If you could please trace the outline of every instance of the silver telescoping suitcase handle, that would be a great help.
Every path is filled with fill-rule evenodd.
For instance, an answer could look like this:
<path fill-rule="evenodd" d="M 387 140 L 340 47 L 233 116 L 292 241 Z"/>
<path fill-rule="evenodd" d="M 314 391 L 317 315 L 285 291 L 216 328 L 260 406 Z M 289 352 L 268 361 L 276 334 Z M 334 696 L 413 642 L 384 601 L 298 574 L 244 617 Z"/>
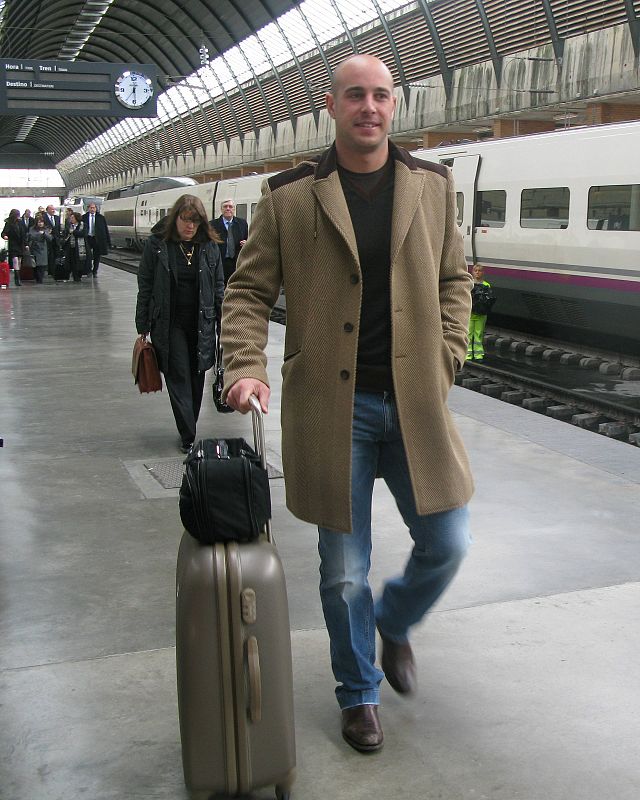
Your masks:
<path fill-rule="evenodd" d="M 251 406 L 254 444 L 254 448 L 260 457 L 262 467 L 267 470 L 266 446 L 264 429 L 263 412 L 258 398 L 252 394 L 249 398 L 249 402 Z M 268 542 L 274 544 L 270 520 L 266 521 L 265 530 Z"/>

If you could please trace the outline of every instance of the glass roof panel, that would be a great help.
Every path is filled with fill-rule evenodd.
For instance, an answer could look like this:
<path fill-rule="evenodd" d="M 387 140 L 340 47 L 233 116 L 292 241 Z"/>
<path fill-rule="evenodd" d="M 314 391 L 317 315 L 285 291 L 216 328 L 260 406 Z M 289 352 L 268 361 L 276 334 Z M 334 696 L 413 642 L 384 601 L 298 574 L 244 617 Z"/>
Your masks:
<path fill-rule="evenodd" d="M 226 86 L 227 89 L 234 89 L 237 83 L 241 84 L 252 79 L 253 75 L 242 51 L 239 47 L 234 47 L 225 54 L 225 59 L 230 70 L 233 76 L 230 85 Z"/>
<path fill-rule="evenodd" d="M 320 42 L 324 42 L 336 37 L 344 32 L 344 28 L 335 8 L 334 3 L 330 0 L 307 0 L 301 4 L 301 10 L 309 21 Z"/>
<path fill-rule="evenodd" d="M 305 22 L 298 8 L 296 8 L 284 15 L 279 21 L 280 26 L 284 35 L 297 55 L 300 55 L 314 49 L 315 43 Z"/>
<path fill-rule="evenodd" d="M 291 50 L 300 55 L 314 49 L 315 43 L 300 12 L 304 15 L 322 45 L 345 33 L 344 24 L 353 29 L 378 19 L 378 12 L 372 0 L 305 0 L 296 8 L 292 9 L 279 18 L 278 25 L 271 23 L 212 61 L 158 96 L 158 116 L 154 119 L 131 119 L 127 126 L 121 121 L 95 140 L 97 146 L 106 152 L 114 147 L 114 143 L 125 144 L 131 141 L 131 130 L 141 135 L 162 127 L 179 115 L 221 96 L 223 87 L 228 92 L 233 92 L 237 87 L 270 70 L 271 64 L 265 53 L 265 49 L 275 65 L 279 66 L 291 60 Z M 377 0 L 382 12 L 387 13 L 411 4 L 404 0 Z M 87 152 L 78 151 L 80 162 L 86 162 Z M 0 21 L 4 2 L 0 0 Z M 106 6 L 114 0 L 104 0 Z"/>
<path fill-rule="evenodd" d="M 274 64 L 279 65 L 283 64 L 291 59 L 291 50 L 277 25 L 271 24 L 258 32 L 258 38 L 262 41 Z"/>
<path fill-rule="evenodd" d="M 346 23 L 349 28 L 356 28 L 379 17 L 378 14 L 371 0 L 341 0 L 339 7 L 340 12 Z"/>
<path fill-rule="evenodd" d="M 260 41 L 257 36 L 252 36 L 242 42 L 239 46 L 251 66 L 256 74 L 261 74 L 268 70 L 270 66 L 263 47 L 261 46 Z"/>
<path fill-rule="evenodd" d="M 381 10 L 385 14 L 409 4 L 405 2 L 398 2 L 398 0 L 378 0 L 378 4 Z M 431 2 L 431 0 L 426 0 L 427 4 Z"/>

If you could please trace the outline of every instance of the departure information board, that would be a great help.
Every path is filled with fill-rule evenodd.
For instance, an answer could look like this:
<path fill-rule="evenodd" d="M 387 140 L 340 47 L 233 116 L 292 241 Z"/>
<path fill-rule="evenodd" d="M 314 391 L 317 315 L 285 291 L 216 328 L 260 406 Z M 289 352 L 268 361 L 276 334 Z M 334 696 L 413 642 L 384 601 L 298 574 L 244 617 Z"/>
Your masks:
<path fill-rule="evenodd" d="M 114 117 L 155 117 L 157 113 L 157 69 L 156 65 L 71 61 L 46 61 L 15 59 L 3 59 L 0 63 L 0 114 L 16 116 L 66 117 L 75 116 Z"/>

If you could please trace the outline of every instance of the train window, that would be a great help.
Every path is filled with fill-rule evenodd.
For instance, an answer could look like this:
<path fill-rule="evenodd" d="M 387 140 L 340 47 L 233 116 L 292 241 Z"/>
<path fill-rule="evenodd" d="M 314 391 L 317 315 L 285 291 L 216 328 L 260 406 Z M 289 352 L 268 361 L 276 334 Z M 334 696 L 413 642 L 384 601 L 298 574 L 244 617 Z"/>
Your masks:
<path fill-rule="evenodd" d="M 635 231 L 640 230 L 640 184 L 596 186 L 590 188 L 589 193 L 587 220 L 588 228 L 592 230 L 612 230 Z"/>
<path fill-rule="evenodd" d="M 461 226 L 463 222 L 464 206 L 464 196 L 462 192 L 457 192 L 456 195 L 457 217 L 457 222 L 458 226 Z"/>
<path fill-rule="evenodd" d="M 550 229 L 566 229 L 568 225 L 569 212 L 570 192 L 567 187 L 551 187 L 548 188 L 524 189 L 521 194 L 520 225 L 523 228 Z"/>
<path fill-rule="evenodd" d="M 505 223 L 506 209 L 506 191 L 502 190 L 491 190 L 477 193 L 476 217 L 475 224 L 476 227 L 504 227 Z"/>
<path fill-rule="evenodd" d="M 247 218 L 247 203 L 241 203 L 236 205 L 235 212 L 235 216 L 245 219 Z"/>

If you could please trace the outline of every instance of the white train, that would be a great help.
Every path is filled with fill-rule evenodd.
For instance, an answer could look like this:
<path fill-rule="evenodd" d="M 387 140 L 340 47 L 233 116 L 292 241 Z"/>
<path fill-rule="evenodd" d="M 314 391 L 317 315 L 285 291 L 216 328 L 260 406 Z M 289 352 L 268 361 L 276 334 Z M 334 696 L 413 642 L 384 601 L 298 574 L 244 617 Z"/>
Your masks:
<path fill-rule="evenodd" d="M 109 192 L 102 206 L 102 212 L 107 221 L 112 242 L 116 246 L 121 246 L 134 249 L 141 248 L 156 223 L 165 216 L 178 198 L 185 193 L 196 195 L 201 199 L 211 219 L 220 215 L 220 203 L 226 199 L 233 199 L 236 205 L 236 215 L 249 221 L 260 196 L 261 185 L 267 174 L 256 175 L 199 184 L 191 178 L 161 178 L 151 179 L 121 190 Z"/>
<path fill-rule="evenodd" d="M 468 264 L 482 263 L 498 297 L 494 320 L 523 330 L 640 355 L 640 158 L 640 122 L 568 130 L 425 151 L 420 154 L 452 166 L 458 193 L 458 212 Z"/>
<path fill-rule="evenodd" d="M 90 203 L 95 203 L 99 211 L 105 198 L 101 196 L 68 196 L 63 203 L 58 209 L 58 211 L 64 219 L 65 210 L 69 208 L 78 213 L 83 214 L 87 211 Z"/>
<path fill-rule="evenodd" d="M 468 264 L 482 263 L 498 298 L 491 320 L 517 329 L 640 355 L 640 121 L 588 128 L 578 128 L 523 137 L 461 144 L 413 152 L 416 157 L 447 164 L 453 171 L 457 187 L 458 215 Z M 154 192 L 151 181 L 121 192 L 118 199 L 108 196 L 102 207 L 115 242 L 139 247 L 155 223 L 185 190 L 200 196 L 212 217 L 218 215 L 220 199 L 235 198 L 238 215 L 251 220 L 265 174 L 199 185 L 184 178 L 178 187 Z"/>

